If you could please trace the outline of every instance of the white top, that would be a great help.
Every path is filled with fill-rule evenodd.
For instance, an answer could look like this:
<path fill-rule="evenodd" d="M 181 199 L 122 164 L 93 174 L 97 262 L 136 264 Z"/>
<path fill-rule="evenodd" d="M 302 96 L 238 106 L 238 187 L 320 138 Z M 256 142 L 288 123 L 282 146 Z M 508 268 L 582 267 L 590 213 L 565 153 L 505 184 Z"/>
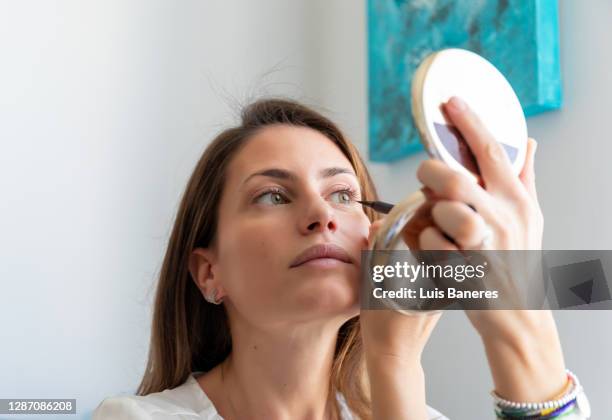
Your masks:
<path fill-rule="evenodd" d="M 106 398 L 99 405 L 93 413 L 93 420 L 159 420 L 163 419 L 180 420 L 192 420 L 196 419 L 205 420 L 223 420 L 210 400 L 192 374 L 185 383 L 173 389 L 168 389 L 161 392 L 153 393 L 143 396 L 129 395 Z M 340 408 L 342 420 L 353 420 L 354 418 L 342 394 L 336 393 Z M 450 420 L 432 408 L 427 406 L 429 420 Z"/>

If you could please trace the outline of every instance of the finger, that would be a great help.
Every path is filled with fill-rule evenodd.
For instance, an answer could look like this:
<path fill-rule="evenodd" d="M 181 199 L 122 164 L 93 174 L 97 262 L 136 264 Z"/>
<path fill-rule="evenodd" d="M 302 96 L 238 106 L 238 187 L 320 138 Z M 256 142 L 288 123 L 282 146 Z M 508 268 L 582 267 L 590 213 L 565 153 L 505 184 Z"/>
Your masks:
<path fill-rule="evenodd" d="M 429 250 L 437 250 L 454 251 L 459 250 L 453 243 L 446 239 L 440 230 L 435 227 L 431 226 L 424 229 L 421 233 L 419 239 L 420 249 L 428 251 Z"/>
<path fill-rule="evenodd" d="M 456 201 L 440 200 L 432 207 L 432 217 L 438 228 L 452 238 L 455 243 L 462 249 L 473 249 L 478 247 L 482 242 L 482 238 L 484 237 L 486 224 L 482 217 L 464 203 Z"/>
<path fill-rule="evenodd" d="M 537 147 L 537 142 L 532 138 L 528 138 L 528 146 L 525 163 L 519 176 L 520 181 L 524 186 L 527 191 L 532 198 L 537 199 L 537 194 L 536 190 L 535 177 L 534 165 L 535 161 L 535 154 Z"/>
<path fill-rule="evenodd" d="M 491 134 L 479 118 L 461 98 L 453 97 L 445 104 L 444 109 L 454 125 L 458 128 L 468 144 L 475 157 L 483 180 L 487 190 L 505 191 L 509 188 L 516 190 L 518 186 L 518 182 L 513 172 L 511 163 L 503 147 Z"/>
<path fill-rule="evenodd" d="M 437 197 L 434 191 L 430 188 L 426 186 L 425 186 L 421 188 L 422 193 L 423 193 L 427 200 L 433 200 L 437 198 Z"/>
<path fill-rule="evenodd" d="M 488 205 L 489 200 L 488 193 L 479 185 L 474 182 L 464 174 L 454 170 L 444 163 L 435 159 L 430 159 L 421 163 L 417 171 L 417 177 L 426 187 L 430 188 L 437 197 L 449 200 L 460 201 L 469 205 L 477 211 L 487 220 L 492 220 L 494 216 Z"/>

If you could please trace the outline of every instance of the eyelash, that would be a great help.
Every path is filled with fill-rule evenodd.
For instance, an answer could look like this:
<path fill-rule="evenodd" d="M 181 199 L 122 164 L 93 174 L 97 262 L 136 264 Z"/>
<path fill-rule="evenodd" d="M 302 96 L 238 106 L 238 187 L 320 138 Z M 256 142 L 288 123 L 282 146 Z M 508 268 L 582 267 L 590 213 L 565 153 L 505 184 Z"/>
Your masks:
<path fill-rule="evenodd" d="M 349 187 L 350 188 L 342 188 L 334 191 L 330 194 L 336 194 L 342 192 L 344 192 L 348 194 L 350 198 L 350 202 L 346 203 L 338 203 L 341 204 L 352 204 L 356 200 L 358 196 L 357 191 Z M 284 196 L 284 192 L 280 189 L 276 187 L 272 187 L 264 191 L 256 196 L 253 201 L 255 202 L 265 195 L 271 193 L 276 193 L 280 194 Z"/>

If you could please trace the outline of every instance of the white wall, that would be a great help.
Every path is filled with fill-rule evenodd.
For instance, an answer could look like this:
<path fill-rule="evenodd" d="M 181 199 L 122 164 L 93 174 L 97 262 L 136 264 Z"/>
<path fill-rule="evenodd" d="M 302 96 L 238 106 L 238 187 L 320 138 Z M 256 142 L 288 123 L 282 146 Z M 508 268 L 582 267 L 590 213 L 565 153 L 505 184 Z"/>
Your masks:
<path fill-rule="evenodd" d="M 304 7 L 300 2 L 268 1 L 260 5 L 250 1 L 108 1 L 89 2 L 63 1 L 0 1 L 0 256 L 0 397 L 78 398 L 79 411 L 93 408 L 105 396 L 134 389 L 143 371 L 149 331 L 149 303 L 154 295 L 151 286 L 159 267 L 178 198 L 197 159 L 213 134 L 232 120 L 233 101 L 269 91 L 303 96 L 307 27 L 302 17 Z M 265 75 L 277 66 L 283 70 Z"/>
<path fill-rule="evenodd" d="M 366 154 L 366 96 L 365 3 L 353 0 L 165 1 L 159 0 L 86 2 L 59 0 L 53 2 L 0 0 L 0 393 L 0 397 L 78 398 L 79 413 L 92 409 L 105 396 L 134 390 L 142 373 L 147 346 L 152 289 L 179 196 L 193 165 L 214 133 L 232 121 L 235 107 L 256 95 L 281 92 L 321 107 L 341 125 Z M 606 77 L 612 64 L 608 25 L 612 6 L 607 0 L 592 0 L 587 3 L 561 0 L 561 49 L 566 103 L 563 110 L 529 119 L 530 133 L 540 141 L 537 164 L 541 201 L 546 217 L 545 245 L 549 248 L 610 248 L 612 225 L 600 216 L 611 214 L 612 198 L 606 183 L 612 173 L 607 157 L 612 150 L 604 125 L 607 111 L 612 109 L 612 82 Z M 481 346 L 462 313 L 444 315 L 425 352 L 429 403 L 456 419 L 491 418 L 490 380 Z M 612 315 L 607 312 L 567 312 L 557 313 L 568 365 L 580 375 L 599 414 L 612 411 L 606 379 L 612 376 L 612 363 L 603 356 L 612 353 L 612 336 L 606 334 Z M 392 165 L 372 164 L 371 169 L 382 196 L 392 202 L 418 187 L 413 172 L 425 155 L 421 154 Z"/>

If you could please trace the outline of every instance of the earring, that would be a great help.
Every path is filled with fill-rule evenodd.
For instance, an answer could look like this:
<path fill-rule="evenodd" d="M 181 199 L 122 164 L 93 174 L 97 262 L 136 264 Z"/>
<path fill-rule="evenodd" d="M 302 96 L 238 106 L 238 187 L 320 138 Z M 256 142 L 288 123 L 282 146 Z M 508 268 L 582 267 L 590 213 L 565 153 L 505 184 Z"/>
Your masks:
<path fill-rule="evenodd" d="M 217 301 L 217 294 L 218 293 L 217 289 L 214 289 L 213 292 L 208 295 L 206 295 L 204 296 L 206 301 L 213 304 L 218 305 L 222 303 L 223 299 L 219 299 L 221 300 Z"/>

